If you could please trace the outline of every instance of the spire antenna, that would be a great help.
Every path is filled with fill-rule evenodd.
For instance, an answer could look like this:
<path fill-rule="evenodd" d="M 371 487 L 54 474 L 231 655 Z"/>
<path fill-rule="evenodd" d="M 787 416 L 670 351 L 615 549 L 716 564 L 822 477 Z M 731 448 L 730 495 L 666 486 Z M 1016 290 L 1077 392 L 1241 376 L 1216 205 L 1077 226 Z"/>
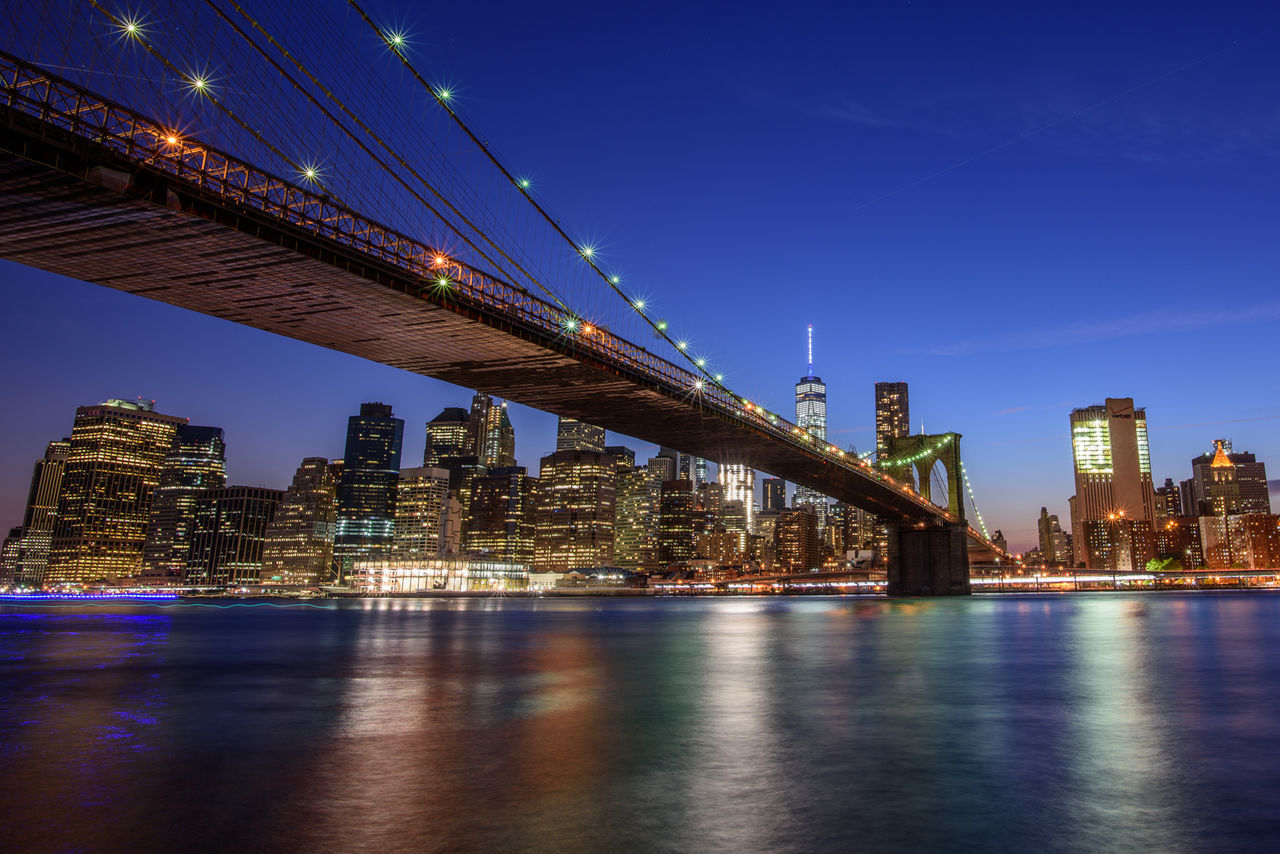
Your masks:
<path fill-rule="evenodd" d="M 813 377 L 813 359 L 812 336 L 812 324 L 808 324 L 808 375 Z"/>

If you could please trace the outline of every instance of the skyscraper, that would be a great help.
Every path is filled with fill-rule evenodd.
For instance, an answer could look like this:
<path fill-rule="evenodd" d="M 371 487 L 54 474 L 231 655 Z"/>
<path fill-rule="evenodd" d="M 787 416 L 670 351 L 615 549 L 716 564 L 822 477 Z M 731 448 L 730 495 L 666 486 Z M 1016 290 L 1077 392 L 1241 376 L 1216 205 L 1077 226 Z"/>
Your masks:
<path fill-rule="evenodd" d="M 611 565 L 613 556 L 616 489 L 613 457 L 603 453 L 581 450 L 563 450 L 541 458 L 535 537 L 535 564 L 543 570 L 558 571 Z"/>
<path fill-rule="evenodd" d="M 280 490 L 243 486 L 233 486 L 203 490 L 196 499 L 190 536 L 191 542 L 184 581 L 199 586 L 217 586 L 256 583 L 260 580 L 266 535 L 283 494 Z"/>
<path fill-rule="evenodd" d="M 769 477 L 762 480 L 763 498 L 761 511 L 774 511 L 779 512 L 786 509 L 786 483 L 782 478 Z"/>
<path fill-rule="evenodd" d="M 392 407 L 381 403 L 363 403 L 359 415 L 349 418 L 342 473 L 337 492 L 337 521 L 334 552 L 340 582 L 346 578 L 357 559 L 389 559 L 394 535 L 395 502 L 398 484 L 404 421 L 393 416 Z"/>
<path fill-rule="evenodd" d="M 24 518 L 15 580 L 31 587 L 39 587 L 43 581 L 47 568 L 53 528 L 59 494 L 70 447 L 69 438 L 48 443 L 44 457 L 35 464 Z"/>
<path fill-rule="evenodd" d="M 571 418 L 561 416 L 558 421 L 556 451 L 583 451 L 603 454 L 605 445 L 605 429 Z"/>
<path fill-rule="evenodd" d="M 795 386 L 797 425 L 825 444 L 827 431 L 826 414 L 826 385 L 813 372 L 812 324 L 808 326 L 808 373 Z M 794 505 L 806 504 L 813 508 L 819 528 L 825 526 L 827 497 L 805 486 L 797 486 L 794 498 Z"/>
<path fill-rule="evenodd" d="M 1039 548 L 1044 562 L 1049 565 L 1058 564 L 1070 564 L 1072 559 L 1067 547 L 1068 538 L 1065 532 L 1061 529 L 1058 516 L 1047 512 L 1047 508 L 1042 507 L 1037 523 L 1039 538 Z"/>
<path fill-rule="evenodd" d="M 423 467 L 447 467 L 444 460 L 452 458 L 475 456 L 476 452 L 472 440 L 472 436 L 469 424 L 470 418 L 467 410 L 457 407 L 448 407 L 426 424 L 426 438 L 423 461 Z"/>
<path fill-rule="evenodd" d="M 1138 555 L 1142 550 L 1136 544 L 1149 543 L 1154 515 L 1154 492 L 1151 476 L 1145 410 L 1135 408 L 1131 398 L 1109 399 L 1104 404 L 1073 410 L 1070 416 L 1076 491 L 1072 505 L 1073 540 L 1076 563 L 1084 563 L 1090 568 L 1104 568 L 1090 561 L 1090 555 L 1116 554 L 1128 549 Z M 1125 533 L 1124 542 L 1114 549 L 1101 547 L 1100 540 L 1108 532 L 1121 530 L 1115 522 L 1124 520 L 1146 526 L 1145 533 L 1140 530 Z M 1110 522 L 1090 535 L 1085 530 L 1086 523 Z"/>
<path fill-rule="evenodd" d="M 690 480 L 696 492 L 698 486 L 707 482 L 707 459 L 690 455 L 684 454 L 679 456 L 678 479 Z"/>
<path fill-rule="evenodd" d="M 483 556 L 513 563 L 532 564 L 535 556 L 535 537 L 538 479 L 528 476 L 526 468 L 515 466 L 495 469 L 473 480 L 471 500 L 464 533 L 464 550 L 470 556 Z"/>
<path fill-rule="evenodd" d="M 265 536 L 261 581 L 293 585 L 314 586 L 328 579 L 333 561 L 333 547 L 336 525 L 336 479 L 333 468 L 324 457 L 310 457 L 302 460 L 289 487 L 285 492 Z"/>
<path fill-rule="evenodd" d="M 614 564 L 629 569 L 648 569 L 656 565 L 656 533 L 658 509 L 658 496 L 653 488 L 648 466 L 633 466 L 634 452 L 624 448 L 610 447 L 609 451 L 615 462 L 616 492 Z M 627 451 L 630 457 L 623 455 L 618 451 Z"/>
<path fill-rule="evenodd" d="M 110 399 L 100 404 L 77 409 L 61 486 L 50 549 L 46 583 L 79 583 L 138 575 L 142 567 L 143 546 L 153 490 L 158 485 L 164 459 L 172 446 L 178 426 L 187 424 L 187 419 L 154 412 L 154 402 Z"/>
<path fill-rule="evenodd" d="M 196 501 L 203 490 L 226 486 L 225 444 L 221 428 L 184 424 L 177 427 L 174 443 L 164 459 L 158 485 L 152 497 L 144 544 L 142 575 L 151 582 L 180 579 L 186 570 Z"/>
<path fill-rule="evenodd" d="M 741 502 L 745 527 L 744 532 L 755 533 L 754 516 L 754 492 L 755 470 L 746 465 L 733 463 L 727 464 L 721 463 L 718 472 L 718 480 L 722 487 L 723 502 Z M 741 547 L 745 552 L 745 536 Z"/>
<path fill-rule="evenodd" d="M 430 467 L 402 469 L 399 473 L 394 518 L 394 531 L 390 559 L 397 561 L 419 561 L 438 557 L 441 532 L 441 523 L 444 504 L 449 488 L 449 472 L 445 469 Z"/>
<path fill-rule="evenodd" d="M 694 556 L 695 527 L 694 523 L 695 495 L 688 480 L 669 480 L 661 483 L 658 532 L 658 561 L 663 568 L 675 563 L 687 561 Z"/>
<path fill-rule="evenodd" d="M 495 402 L 491 396 L 477 391 L 473 397 L 469 421 L 472 447 L 480 465 L 484 470 L 510 467 L 516 464 L 514 445 L 514 431 L 508 416 L 505 402 Z"/>
<path fill-rule="evenodd" d="M 821 565 L 821 542 L 812 505 L 802 505 L 791 511 L 783 512 L 776 521 L 774 531 L 777 564 L 785 571 L 795 573 L 819 569 Z"/>
<path fill-rule="evenodd" d="M 1233 453 L 1230 440 L 1219 438 L 1214 441 L 1214 450 L 1192 459 L 1192 478 L 1181 482 L 1185 515 L 1213 515 L 1266 514 L 1271 512 L 1265 464 L 1257 461 L 1255 455 L 1247 452 Z"/>
<path fill-rule="evenodd" d="M 877 459 L 886 459 L 891 456 L 889 439 L 910 435 L 910 427 L 908 387 L 907 382 L 876 382 L 875 387 L 875 403 L 876 447 Z"/>

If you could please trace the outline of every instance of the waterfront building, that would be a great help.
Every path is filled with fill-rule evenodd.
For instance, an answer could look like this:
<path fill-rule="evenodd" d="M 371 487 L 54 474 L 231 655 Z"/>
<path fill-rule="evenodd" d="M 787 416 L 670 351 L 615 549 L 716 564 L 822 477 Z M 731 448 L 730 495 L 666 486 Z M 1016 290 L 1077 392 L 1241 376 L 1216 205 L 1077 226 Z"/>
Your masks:
<path fill-rule="evenodd" d="M 361 404 L 360 414 L 349 417 L 342 473 L 337 490 L 337 517 L 334 552 L 338 578 L 341 583 L 357 558 L 388 558 L 394 538 L 395 503 L 398 485 L 404 422 L 394 417 L 391 406 L 376 402 Z"/>
<path fill-rule="evenodd" d="M 1280 516 L 1269 514 L 1233 514 L 1215 516 L 1205 515 L 1198 518 L 1205 567 L 1209 569 L 1267 569 L 1280 567 Z"/>
<path fill-rule="evenodd" d="M 165 458 L 172 447 L 178 426 L 187 424 L 187 419 L 155 412 L 154 401 L 110 399 L 100 404 L 78 408 L 67 452 L 49 552 L 45 583 L 80 583 L 135 576 L 141 571 L 145 538 L 153 491 L 158 485 Z"/>
<path fill-rule="evenodd" d="M 1112 572 L 1139 572 L 1145 570 L 1148 562 L 1155 558 L 1155 541 L 1152 523 L 1145 519 L 1132 519 L 1120 512 L 1104 520 L 1084 522 L 1082 526 L 1086 550 L 1085 563 L 1088 568 Z"/>
<path fill-rule="evenodd" d="M 731 562 L 740 562 L 745 556 L 747 549 L 747 542 L 749 535 L 748 524 L 749 518 L 753 525 L 754 513 L 749 517 L 744 501 L 738 500 L 727 500 L 722 502 L 720 513 L 713 519 L 709 519 L 705 529 L 710 532 L 718 532 L 722 531 L 733 536 L 736 543 L 736 551 L 744 557 Z"/>
<path fill-rule="evenodd" d="M 1219 438 L 1214 441 L 1214 450 L 1192 459 L 1192 478 L 1182 482 L 1180 493 L 1183 497 L 1182 510 L 1185 515 L 1224 515 L 1267 514 L 1271 512 L 1265 464 L 1256 460 L 1254 453 L 1233 453 L 1230 440 Z"/>
<path fill-rule="evenodd" d="M 755 471 L 749 466 L 737 463 L 720 464 L 718 471 L 718 479 L 722 489 L 724 502 L 737 502 L 741 504 L 744 520 L 743 533 L 755 533 L 754 516 Z"/>
<path fill-rule="evenodd" d="M 480 467 L 486 470 L 516 466 L 514 431 L 506 410 L 506 402 L 495 402 L 490 395 L 478 392 L 474 395 L 468 421 L 471 434 L 471 445 Z"/>
<path fill-rule="evenodd" d="M 222 428 L 184 424 L 177 427 L 173 444 L 164 459 L 157 487 L 153 493 L 145 536 L 141 574 L 145 583 L 164 583 L 180 580 L 186 571 L 196 500 L 204 490 L 226 486 L 225 443 Z"/>
<path fill-rule="evenodd" d="M 658 562 L 663 567 L 692 559 L 694 555 L 695 523 L 695 494 L 689 481 L 677 479 L 665 481 L 661 484 L 658 523 Z"/>
<path fill-rule="evenodd" d="M 808 326 L 808 373 L 795 385 L 795 402 L 796 424 L 818 440 L 820 446 L 825 446 L 827 430 L 826 410 L 827 406 L 826 385 L 813 371 L 812 325 Z M 825 527 L 827 499 L 823 494 L 804 486 L 797 486 L 794 498 L 794 505 L 808 505 L 813 508 L 819 528 Z"/>
<path fill-rule="evenodd" d="M 267 532 L 284 491 L 250 486 L 230 486 L 202 491 L 196 499 L 191 530 L 191 541 L 184 582 L 194 586 L 223 586 L 256 583 L 260 580 Z"/>
<path fill-rule="evenodd" d="M 604 453 L 606 437 L 604 428 L 593 425 L 571 418 L 561 416 L 558 420 L 557 433 L 556 451 L 579 451 L 595 453 Z"/>
<path fill-rule="evenodd" d="M 762 479 L 762 493 L 763 499 L 761 507 L 761 511 L 775 511 L 779 512 L 786 509 L 786 482 L 781 478 L 770 477 Z"/>
<path fill-rule="evenodd" d="M 710 560 L 715 567 L 737 566 L 746 562 L 746 542 L 740 531 L 723 529 L 705 532 L 695 540 L 695 558 Z"/>
<path fill-rule="evenodd" d="M 535 534 L 537 515 L 537 489 L 540 481 L 529 476 L 526 468 L 514 466 L 494 469 L 472 481 L 470 505 L 464 530 L 464 547 L 467 555 L 522 564 L 532 564 L 535 556 Z"/>
<path fill-rule="evenodd" d="M 1178 561 L 1184 570 L 1194 570 L 1204 567 L 1204 556 L 1199 519 L 1195 517 L 1187 517 L 1176 516 L 1166 518 L 1153 529 L 1153 546 L 1156 559 L 1163 561 Z"/>
<path fill-rule="evenodd" d="M 1124 525 L 1096 525 L 1086 532 L 1085 523 L 1102 523 L 1120 519 L 1147 523 L 1146 542 L 1155 519 L 1155 493 L 1152 483 L 1145 411 L 1135 407 L 1131 398 L 1107 399 L 1104 404 L 1073 410 L 1070 417 L 1076 492 L 1072 499 L 1072 525 L 1075 550 L 1074 563 L 1093 569 L 1105 568 L 1088 562 L 1103 554 L 1121 554 L 1135 543 L 1141 544 L 1144 539 L 1139 533 L 1106 549 L 1097 548 L 1096 538 L 1110 531 L 1121 533 L 1128 530 Z"/>
<path fill-rule="evenodd" d="M 459 407 L 448 407 L 426 424 L 426 438 L 423 459 L 423 467 L 449 467 L 444 463 L 448 459 L 476 456 L 476 452 L 472 439 L 469 414 L 467 410 Z"/>
<path fill-rule="evenodd" d="M 353 566 L 352 586 L 365 593 L 400 595 L 439 592 L 511 591 L 524 590 L 529 587 L 529 567 L 525 564 L 486 558 L 434 557 L 417 560 L 357 560 Z"/>
<path fill-rule="evenodd" d="M 37 588 L 42 584 L 46 573 L 58 498 L 70 447 L 70 439 L 50 441 L 42 459 L 35 463 L 24 514 L 18 561 L 13 580 L 30 587 Z"/>
<path fill-rule="evenodd" d="M 336 527 L 336 480 L 333 466 L 324 457 L 309 457 L 302 460 L 288 489 L 284 492 L 265 537 L 260 581 L 290 585 L 315 586 L 328 579 L 333 561 L 333 546 Z"/>
<path fill-rule="evenodd" d="M 441 533 L 441 524 L 444 502 L 449 490 L 450 473 L 445 469 L 433 467 L 417 467 L 400 470 L 397 485 L 391 560 L 415 560 L 438 556 Z"/>
<path fill-rule="evenodd" d="M 793 510 L 781 512 L 774 525 L 776 565 L 780 571 L 794 573 L 814 571 L 820 568 L 822 563 L 822 553 L 816 514 L 810 505 L 802 505 Z"/>
<path fill-rule="evenodd" d="M 22 540 L 24 535 L 24 529 L 19 526 L 10 529 L 2 544 L 0 544 L 0 585 L 8 585 L 22 582 L 18 577 L 21 557 Z"/>
<path fill-rule="evenodd" d="M 535 534 L 535 566 L 541 570 L 567 571 L 573 569 L 611 565 L 613 555 L 616 489 L 613 458 L 601 451 L 561 450 L 541 459 Z"/>
<path fill-rule="evenodd" d="M 438 557 L 461 557 L 463 553 L 463 533 L 465 521 L 465 514 L 462 500 L 455 491 L 451 490 L 446 494 L 441 510 L 440 537 L 438 547 Z"/>

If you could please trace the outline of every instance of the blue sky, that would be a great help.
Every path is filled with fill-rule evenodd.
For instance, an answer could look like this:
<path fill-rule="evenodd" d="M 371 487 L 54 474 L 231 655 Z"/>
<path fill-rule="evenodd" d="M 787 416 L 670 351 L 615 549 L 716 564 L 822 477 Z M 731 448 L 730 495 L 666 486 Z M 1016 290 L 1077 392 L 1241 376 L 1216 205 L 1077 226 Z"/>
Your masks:
<path fill-rule="evenodd" d="M 1189 460 L 1220 434 L 1280 467 L 1280 379 L 1276 379 L 1280 196 L 1280 14 L 1272 4 L 957 3 L 776 4 L 455 4 L 439 7 L 386 1 L 370 8 L 408 31 L 414 62 L 457 88 L 459 108 L 512 164 L 533 176 L 541 199 L 643 287 L 740 388 L 780 412 L 792 412 L 792 385 L 805 369 L 805 324 L 814 323 L 816 369 L 829 385 L 829 426 L 834 441 L 872 446 L 872 385 L 878 379 L 910 382 L 913 424 L 932 432 L 957 430 L 983 515 L 1018 547 L 1029 546 L 1041 504 L 1066 519 L 1072 484 L 1067 412 L 1110 396 L 1130 396 L 1147 408 L 1156 481 L 1189 476 Z M 425 418 L 470 398 L 466 390 L 114 292 L 0 262 L 0 339 L 11 394 L 0 420 L 0 524 L 18 524 L 31 465 L 48 440 L 68 433 L 75 407 L 112 396 L 156 398 L 159 409 L 227 428 L 230 477 L 236 482 L 284 486 L 301 456 L 341 454 L 346 417 L 364 400 L 385 400 L 407 419 L 406 464 L 418 462 Z M 533 469 L 552 443 L 554 418 L 514 407 L 518 456 Z"/>

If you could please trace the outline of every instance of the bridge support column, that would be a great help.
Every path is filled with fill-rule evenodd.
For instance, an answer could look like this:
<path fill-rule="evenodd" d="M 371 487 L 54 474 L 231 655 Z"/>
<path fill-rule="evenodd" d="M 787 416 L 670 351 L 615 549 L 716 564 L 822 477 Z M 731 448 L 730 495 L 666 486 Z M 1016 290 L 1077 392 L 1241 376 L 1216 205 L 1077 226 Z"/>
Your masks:
<path fill-rule="evenodd" d="M 971 594 L 965 526 L 951 524 L 921 528 L 905 523 L 888 523 L 887 527 L 888 541 L 887 567 L 888 595 L 909 597 L 959 595 Z"/>

